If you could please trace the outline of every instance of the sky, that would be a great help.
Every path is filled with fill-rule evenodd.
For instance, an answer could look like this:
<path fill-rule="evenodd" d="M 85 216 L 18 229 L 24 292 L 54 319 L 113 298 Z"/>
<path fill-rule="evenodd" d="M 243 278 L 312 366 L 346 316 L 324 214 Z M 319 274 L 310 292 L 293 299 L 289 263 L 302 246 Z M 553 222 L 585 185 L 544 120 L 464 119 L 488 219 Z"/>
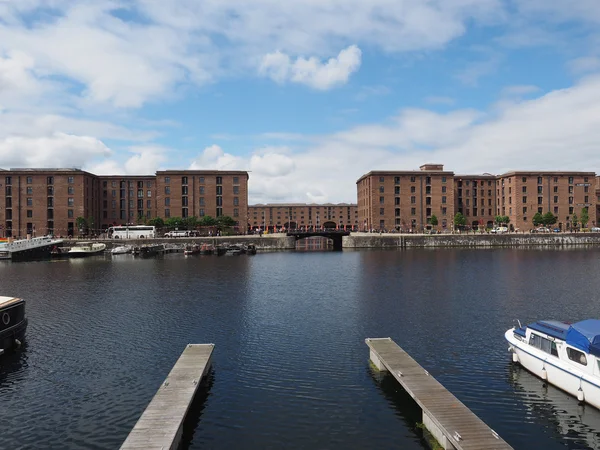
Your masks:
<path fill-rule="evenodd" d="M 76 167 L 98 174 L 150 174 L 163 169 L 249 170 L 249 203 L 304 202 L 356 202 L 356 179 L 372 170 L 417 170 L 423 163 L 439 163 L 458 174 L 501 173 L 511 170 L 575 170 L 600 171 L 600 0 L 168 0 L 0 0 L 0 167 Z"/>

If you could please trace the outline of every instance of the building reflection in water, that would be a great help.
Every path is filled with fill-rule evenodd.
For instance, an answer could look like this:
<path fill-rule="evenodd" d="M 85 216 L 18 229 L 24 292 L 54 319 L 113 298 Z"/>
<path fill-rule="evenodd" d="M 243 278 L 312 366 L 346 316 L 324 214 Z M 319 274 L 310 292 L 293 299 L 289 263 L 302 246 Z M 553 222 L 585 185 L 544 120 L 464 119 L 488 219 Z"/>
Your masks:
<path fill-rule="evenodd" d="M 317 236 L 296 240 L 296 250 L 301 251 L 316 251 L 333 250 L 333 240 L 323 237 Z"/>

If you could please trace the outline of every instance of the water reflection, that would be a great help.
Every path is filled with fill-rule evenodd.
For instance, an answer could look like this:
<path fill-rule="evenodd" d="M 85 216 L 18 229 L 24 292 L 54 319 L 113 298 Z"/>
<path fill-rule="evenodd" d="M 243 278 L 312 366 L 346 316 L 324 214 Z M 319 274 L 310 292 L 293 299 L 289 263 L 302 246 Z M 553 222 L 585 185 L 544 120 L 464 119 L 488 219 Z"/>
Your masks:
<path fill-rule="evenodd" d="M 527 409 L 525 415 L 527 422 L 533 422 L 545 427 L 563 441 L 568 448 L 575 449 L 587 448 L 592 449 L 600 449 L 600 411 L 586 404 L 579 404 L 577 399 L 539 379 L 517 364 L 510 364 L 509 382 L 514 386 L 515 390 Z"/>

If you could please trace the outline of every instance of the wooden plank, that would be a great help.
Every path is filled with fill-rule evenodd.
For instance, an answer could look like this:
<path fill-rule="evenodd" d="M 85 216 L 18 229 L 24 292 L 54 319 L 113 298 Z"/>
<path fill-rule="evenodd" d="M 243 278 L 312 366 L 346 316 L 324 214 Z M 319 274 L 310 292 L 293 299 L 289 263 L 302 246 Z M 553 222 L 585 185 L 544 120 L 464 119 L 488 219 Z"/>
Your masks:
<path fill-rule="evenodd" d="M 508 449 L 512 448 L 487 425 L 421 366 L 406 352 L 390 338 L 365 339 L 371 351 L 417 403 L 454 447 L 460 450 L 481 449 Z M 460 434 L 460 439 L 455 439 L 456 433 Z"/>
<path fill-rule="evenodd" d="M 189 344 L 184 350 L 178 360 L 144 412 L 121 447 L 125 450 L 140 449 L 175 449 L 179 446 L 182 434 L 183 423 L 199 386 L 203 378 L 207 373 L 210 365 L 214 344 Z"/>

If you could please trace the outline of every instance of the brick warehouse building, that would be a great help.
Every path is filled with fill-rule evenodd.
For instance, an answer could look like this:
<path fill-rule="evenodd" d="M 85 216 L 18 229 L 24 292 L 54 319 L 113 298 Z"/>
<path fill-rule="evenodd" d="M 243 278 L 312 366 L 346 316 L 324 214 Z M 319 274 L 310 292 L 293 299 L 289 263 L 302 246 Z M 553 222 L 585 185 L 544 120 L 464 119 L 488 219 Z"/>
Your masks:
<path fill-rule="evenodd" d="M 92 231 L 99 231 L 115 224 L 137 223 L 141 219 L 176 216 L 184 217 L 209 215 L 213 217 L 228 215 L 235 219 L 242 232 L 246 230 L 248 201 L 248 173 L 243 171 L 159 171 L 156 175 L 138 176 L 113 175 L 109 176 L 99 176 L 77 169 L 0 169 L 0 236 L 11 237 L 24 237 L 28 234 L 39 235 L 53 234 L 57 236 L 77 235 L 76 218 L 84 217 Z"/>
<path fill-rule="evenodd" d="M 382 230 L 421 231 L 426 228 L 429 221 L 434 214 L 438 218 L 439 227 L 446 229 L 451 227 L 455 209 L 454 194 L 454 173 L 450 171 L 444 171 L 442 164 L 426 164 L 421 166 L 419 171 L 372 171 L 362 176 L 357 182 L 357 197 L 359 229 L 363 231 L 375 229 Z"/>
<path fill-rule="evenodd" d="M 433 214 L 438 217 L 438 230 L 451 230 L 454 216 L 459 211 L 467 220 L 467 226 L 474 229 L 492 226 L 496 215 L 508 216 L 511 230 L 528 231 L 533 228 L 532 220 L 535 213 L 539 212 L 543 214 L 550 212 L 557 217 L 556 227 L 566 231 L 572 228 L 573 213 L 580 217 L 584 208 L 588 208 L 588 227 L 596 226 L 600 206 L 600 182 L 593 172 L 533 171 L 518 171 L 497 175 L 488 174 L 476 175 L 459 175 L 443 170 L 443 164 L 425 164 L 417 171 L 372 171 L 361 177 L 357 182 L 359 229 L 364 230 L 377 229 L 419 232 L 432 227 L 429 223 Z"/>
<path fill-rule="evenodd" d="M 255 230 L 259 229 L 273 231 L 274 229 L 289 228 L 293 229 L 298 228 L 314 229 L 327 228 L 335 228 L 347 230 L 358 230 L 358 216 L 357 205 L 344 203 L 336 204 L 329 203 L 325 204 L 282 203 L 280 204 L 260 204 L 248 206 L 248 215 L 249 228 Z"/>

